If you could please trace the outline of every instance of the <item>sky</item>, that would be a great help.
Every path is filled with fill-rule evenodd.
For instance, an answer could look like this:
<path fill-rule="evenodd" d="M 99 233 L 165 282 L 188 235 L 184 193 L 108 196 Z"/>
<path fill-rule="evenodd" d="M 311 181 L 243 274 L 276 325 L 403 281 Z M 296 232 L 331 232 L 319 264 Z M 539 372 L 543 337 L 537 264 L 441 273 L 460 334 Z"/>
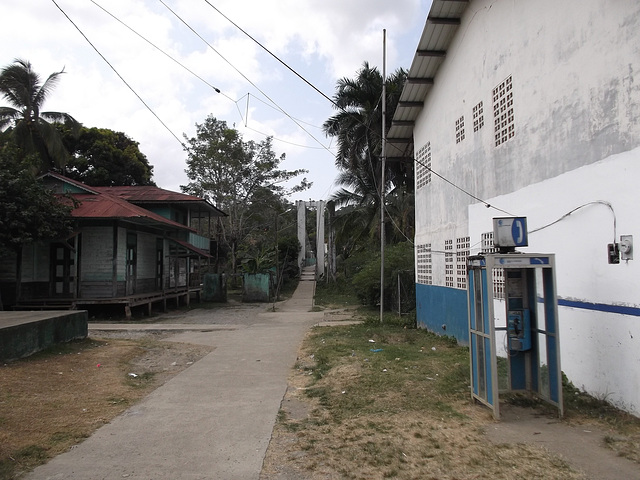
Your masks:
<path fill-rule="evenodd" d="M 386 74 L 411 65 L 432 0 L 207 0 L 1 0 L 0 13 L 4 25 L 0 32 L 0 68 L 9 65 L 17 58 L 30 61 L 34 70 L 44 79 L 53 72 L 66 71 L 44 105 L 43 110 L 69 113 L 86 127 L 107 128 L 124 133 L 137 142 L 153 167 L 157 186 L 178 192 L 188 181 L 185 171 L 187 155 L 182 146 L 183 136 L 194 137 L 197 125 L 211 115 L 237 129 L 245 140 L 261 141 L 272 135 L 275 154 L 287 156 L 281 167 L 288 170 L 307 169 L 306 178 L 314 183 L 311 189 L 290 196 L 290 200 L 327 200 L 336 189 L 335 140 L 326 137 L 320 127 L 336 110 L 321 93 L 332 98 L 339 78 L 354 78 L 365 61 L 383 71 L 383 52 L 386 52 Z M 239 26 L 312 85 L 315 90 L 241 31 Z M 382 46 L 386 29 L 386 51 Z"/>

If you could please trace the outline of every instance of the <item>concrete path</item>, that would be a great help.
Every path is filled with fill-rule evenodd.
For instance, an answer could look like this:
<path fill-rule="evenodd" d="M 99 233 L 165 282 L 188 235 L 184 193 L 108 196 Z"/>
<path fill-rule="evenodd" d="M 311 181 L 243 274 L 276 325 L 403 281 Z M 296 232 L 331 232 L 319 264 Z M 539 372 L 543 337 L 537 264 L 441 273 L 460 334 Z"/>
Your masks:
<path fill-rule="evenodd" d="M 224 328 L 210 328 L 206 325 L 174 326 L 162 329 L 179 331 L 168 340 L 214 346 L 212 352 L 153 392 L 144 400 L 97 431 L 86 441 L 35 470 L 26 479 L 148 479 L 258 479 L 279 408 L 287 387 L 287 378 L 296 359 L 297 349 L 309 327 L 322 321 L 324 314 L 311 312 L 315 281 L 302 281 L 291 299 L 276 306 L 276 312 L 255 312 L 248 323 L 229 325 Z"/>

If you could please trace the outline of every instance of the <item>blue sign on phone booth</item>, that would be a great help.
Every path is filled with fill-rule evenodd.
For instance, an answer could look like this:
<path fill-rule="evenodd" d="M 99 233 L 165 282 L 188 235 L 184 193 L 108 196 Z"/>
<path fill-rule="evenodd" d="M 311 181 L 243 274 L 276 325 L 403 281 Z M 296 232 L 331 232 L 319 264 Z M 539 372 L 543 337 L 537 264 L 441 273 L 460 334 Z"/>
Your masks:
<path fill-rule="evenodd" d="M 499 217 L 493 219 L 494 239 L 494 246 L 498 247 L 501 251 L 512 251 L 517 247 L 524 247 L 528 246 L 528 238 L 527 221 L 526 217 Z"/>

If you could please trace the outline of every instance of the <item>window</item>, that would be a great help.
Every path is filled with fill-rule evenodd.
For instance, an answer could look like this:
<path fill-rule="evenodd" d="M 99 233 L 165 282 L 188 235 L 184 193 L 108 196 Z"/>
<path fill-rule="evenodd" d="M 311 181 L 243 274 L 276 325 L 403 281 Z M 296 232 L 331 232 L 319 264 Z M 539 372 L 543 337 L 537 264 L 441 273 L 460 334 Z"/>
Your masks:
<path fill-rule="evenodd" d="M 416 174 L 416 190 L 427 185 L 431 182 L 431 153 L 430 142 L 428 142 L 417 152 L 415 170 Z"/>
<path fill-rule="evenodd" d="M 456 239 L 456 286 L 460 289 L 467 289 L 467 261 L 469 256 L 470 242 L 470 237 L 462 237 Z"/>
<path fill-rule="evenodd" d="M 456 143 L 460 143 L 461 141 L 465 139 L 464 118 L 464 116 L 461 116 L 460 118 L 456 120 Z"/>
<path fill-rule="evenodd" d="M 493 280 L 493 290 L 494 298 L 503 299 L 505 290 L 504 269 L 502 268 L 495 268 L 492 270 Z M 493 232 L 487 232 L 482 234 L 481 239 L 481 251 L 483 254 L 496 253 L 497 251 L 493 243 Z"/>
<path fill-rule="evenodd" d="M 494 114 L 495 136 L 495 145 L 496 147 L 504 143 L 510 139 L 515 135 L 514 122 L 514 113 L 512 83 L 512 77 L 510 76 L 493 89 L 493 104 Z"/>
<path fill-rule="evenodd" d="M 428 285 L 432 285 L 432 264 L 431 243 L 426 244 L 420 244 L 416 246 L 417 250 L 417 283 Z"/>
<path fill-rule="evenodd" d="M 450 240 L 445 240 L 445 244 L 444 248 L 445 254 L 445 287 L 454 287 L 454 263 L 453 244 L 453 240 L 449 239 Z"/>
<path fill-rule="evenodd" d="M 481 100 L 477 105 L 473 107 L 473 128 L 474 132 L 478 132 L 484 125 L 483 103 Z"/>

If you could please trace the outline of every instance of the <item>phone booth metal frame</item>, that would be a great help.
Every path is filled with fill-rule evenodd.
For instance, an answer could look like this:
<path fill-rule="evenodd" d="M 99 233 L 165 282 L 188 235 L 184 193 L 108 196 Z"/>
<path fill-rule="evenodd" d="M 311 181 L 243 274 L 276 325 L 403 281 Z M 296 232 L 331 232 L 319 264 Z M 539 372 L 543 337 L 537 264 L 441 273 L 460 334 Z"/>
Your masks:
<path fill-rule="evenodd" d="M 527 392 L 558 408 L 559 417 L 563 415 L 562 381 L 555 274 L 555 256 L 551 254 L 513 253 L 490 254 L 468 257 L 468 311 L 471 381 L 471 397 L 492 409 L 494 418 L 500 419 L 499 392 Z M 504 348 L 506 355 L 506 377 L 503 362 L 499 372 L 496 345 L 497 332 L 503 332 Z M 497 293 L 498 300 L 503 300 L 505 305 L 504 320 L 497 319 L 494 310 Z M 494 279 L 502 269 L 504 281 L 503 291 L 494 292 Z M 498 321 L 504 325 L 495 326 Z"/>

